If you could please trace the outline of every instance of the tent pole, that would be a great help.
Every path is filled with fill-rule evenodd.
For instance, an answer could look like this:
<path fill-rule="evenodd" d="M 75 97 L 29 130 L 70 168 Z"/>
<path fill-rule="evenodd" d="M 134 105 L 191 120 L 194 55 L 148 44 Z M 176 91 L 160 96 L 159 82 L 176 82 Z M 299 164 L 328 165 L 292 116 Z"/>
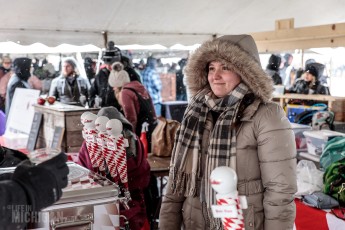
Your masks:
<path fill-rule="evenodd" d="M 108 32 L 107 31 L 103 31 L 102 34 L 103 34 L 104 46 L 106 48 L 107 48 L 108 40 Z"/>
<path fill-rule="evenodd" d="M 102 55 L 102 50 L 100 50 L 98 56 L 96 67 L 96 73 L 98 73 L 100 68 L 101 59 Z"/>

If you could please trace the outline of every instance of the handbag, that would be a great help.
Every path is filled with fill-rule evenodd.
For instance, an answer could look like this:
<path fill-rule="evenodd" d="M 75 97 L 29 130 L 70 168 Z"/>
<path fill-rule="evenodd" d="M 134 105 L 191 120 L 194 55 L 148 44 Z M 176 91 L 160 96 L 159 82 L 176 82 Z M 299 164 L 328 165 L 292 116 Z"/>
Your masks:
<path fill-rule="evenodd" d="M 161 157 L 170 157 L 173 149 L 176 132 L 180 125 L 179 121 L 167 119 L 163 117 L 159 117 L 158 119 L 158 123 L 152 134 L 152 143 L 151 147 L 153 155 L 155 155 Z"/>
<path fill-rule="evenodd" d="M 339 205 L 338 201 L 332 197 L 322 192 L 314 192 L 314 193 L 302 196 L 302 202 L 307 205 L 313 207 L 321 209 L 331 209 L 335 207 L 338 207 Z"/>

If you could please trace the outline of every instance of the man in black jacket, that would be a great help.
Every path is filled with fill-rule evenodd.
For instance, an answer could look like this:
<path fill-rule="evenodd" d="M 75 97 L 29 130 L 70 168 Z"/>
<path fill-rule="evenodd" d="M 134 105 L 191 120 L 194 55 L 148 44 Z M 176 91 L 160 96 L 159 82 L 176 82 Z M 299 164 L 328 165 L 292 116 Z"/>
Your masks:
<path fill-rule="evenodd" d="M 68 157 L 63 153 L 60 154 L 44 162 L 34 166 L 28 159 L 18 165 L 13 173 L 6 173 L 0 174 L 0 223 L 1 229 L 23 229 L 33 215 L 42 209 L 51 205 L 60 199 L 62 195 L 62 189 L 67 186 L 68 182 L 67 176 L 69 172 L 66 162 Z M 1 164 L 8 159 L 11 152 L 10 150 L 3 147 L 0 148 L 0 158 Z M 9 161 L 12 162 L 13 155 Z"/>
<path fill-rule="evenodd" d="M 124 70 L 126 70 L 130 77 L 131 82 L 132 81 L 136 80 L 140 82 L 140 77 L 132 67 L 131 64 L 130 59 L 126 57 L 121 54 L 121 50 L 117 47 L 116 47 L 114 42 L 110 41 L 106 50 L 103 54 L 102 58 L 104 62 L 96 76 L 90 90 L 90 98 L 89 107 L 102 107 L 113 106 L 119 110 L 122 110 L 115 96 L 113 88 L 109 86 L 108 81 L 109 76 L 111 69 L 112 64 L 115 62 L 121 62 L 124 66 Z"/>

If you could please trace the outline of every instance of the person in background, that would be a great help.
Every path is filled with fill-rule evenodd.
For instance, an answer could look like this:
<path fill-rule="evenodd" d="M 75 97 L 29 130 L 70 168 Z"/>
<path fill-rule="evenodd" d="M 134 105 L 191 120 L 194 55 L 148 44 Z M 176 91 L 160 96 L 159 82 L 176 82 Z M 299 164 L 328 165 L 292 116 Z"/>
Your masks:
<path fill-rule="evenodd" d="M 108 81 L 109 76 L 111 69 L 112 64 L 115 62 L 121 62 L 125 67 L 125 69 L 128 73 L 130 77 L 131 81 L 140 81 L 140 75 L 133 69 L 131 60 L 127 57 L 121 54 L 121 50 L 117 47 L 116 47 L 114 42 L 110 41 L 106 50 L 103 54 L 102 58 L 104 62 L 96 76 L 94 81 L 91 87 L 90 94 L 90 100 L 89 107 L 102 107 L 113 106 L 120 110 L 122 109 L 115 97 L 114 93 L 113 88 L 109 86 Z"/>
<path fill-rule="evenodd" d="M 2 110 L 5 114 L 5 107 L 6 101 L 5 103 L 6 97 L 7 85 L 9 80 L 13 73 L 11 70 L 11 66 L 12 62 L 11 58 L 8 56 L 4 56 L 2 59 L 2 64 L 0 67 L 0 110 Z"/>
<path fill-rule="evenodd" d="M 168 73 L 176 73 L 177 71 L 177 63 L 175 63 L 173 62 L 168 70 Z"/>
<path fill-rule="evenodd" d="M 44 77 L 45 76 L 43 80 L 42 81 L 42 94 L 49 94 L 49 91 L 51 87 L 52 80 L 56 77 L 56 72 L 54 67 L 52 63 L 48 63 L 43 66 Z"/>
<path fill-rule="evenodd" d="M 123 65 L 119 62 L 115 62 L 112 66 L 112 70 L 109 77 L 109 84 L 114 90 L 116 97 L 122 108 L 125 116 L 132 125 L 133 129 L 137 136 L 141 137 L 140 136 L 144 121 L 148 123 L 148 130 L 146 134 L 149 148 L 147 152 L 151 152 L 151 136 L 153 131 L 157 124 L 157 119 L 152 99 L 144 86 L 140 82 L 136 81 L 130 81 L 129 75 L 124 69 Z"/>
<path fill-rule="evenodd" d="M 95 68 L 96 64 L 95 61 L 91 60 L 93 59 L 89 57 L 86 57 L 84 60 L 84 66 L 88 80 L 89 80 L 90 84 L 92 84 L 94 80 L 95 76 Z"/>
<path fill-rule="evenodd" d="M 187 60 L 186 58 L 182 58 L 178 63 L 180 67 L 180 68 L 176 73 L 176 100 L 179 101 L 187 101 L 187 96 L 186 87 L 184 83 L 184 75 L 183 71 L 185 66 L 187 62 Z"/>
<path fill-rule="evenodd" d="M 30 69 L 31 75 L 28 80 L 28 82 L 30 85 L 32 89 L 36 89 L 37 90 L 42 91 L 42 82 L 37 76 L 33 74 L 34 70 L 33 66 L 31 66 L 31 71 Z"/>
<path fill-rule="evenodd" d="M 158 117 L 161 116 L 162 102 L 161 92 L 162 88 L 162 83 L 159 75 L 156 69 L 157 63 L 157 59 L 151 56 L 147 58 L 147 61 L 145 69 L 141 73 L 143 81 L 143 84 L 148 91 L 152 99 L 154 105 L 155 111 L 155 112 Z"/>
<path fill-rule="evenodd" d="M 63 153 L 60 154 L 44 162 L 34 166 L 29 160 L 25 160 L 22 156 L 23 161 L 17 166 L 13 173 L 0 174 L 0 227 L 6 229 L 26 229 L 26 225 L 30 220 L 28 212 L 36 212 L 53 204 L 61 198 L 62 194 L 62 189 L 66 187 L 68 183 L 68 177 L 69 170 L 66 162 L 68 157 Z M 9 149 L 0 148 L 0 152 L 9 151 Z M 2 153 L 0 153 L 0 161 L 1 159 Z M 8 152 L 4 155 L 7 156 Z"/>
<path fill-rule="evenodd" d="M 116 47 L 114 42 L 110 41 L 107 48 L 103 53 L 102 58 L 104 64 L 100 66 L 99 72 L 96 75 L 93 83 L 90 90 L 90 99 L 89 106 L 98 108 L 102 107 L 113 106 L 120 110 L 121 107 L 115 97 L 113 89 L 109 86 L 108 81 L 109 75 L 111 70 L 111 66 L 114 62 L 121 61 L 121 53 L 120 49 Z"/>
<path fill-rule="evenodd" d="M 280 75 L 282 79 L 283 84 L 285 87 L 285 89 L 289 89 L 292 86 L 293 82 L 291 78 L 292 73 L 293 75 L 294 69 L 292 65 L 293 60 L 293 56 L 289 53 L 287 53 L 284 55 L 284 59 L 287 60 L 284 62 L 284 66 L 280 71 Z"/>
<path fill-rule="evenodd" d="M 306 69 L 302 75 L 302 77 L 298 78 L 294 84 L 290 89 L 289 91 L 290 93 L 305 94 L 317 94 L 330 95 L 329 89 L 325 86 L 320 83 L 319 78 L 320 74 L 318 69 L 321 64 L 319 63 L 311 63 L 306 65 Z"/>
<path fill-rule="evenodd" d="M 61 75 L 53 80 L 51 84 L 51 87 L 49 92 L 49 96 L 55 96 L 57 101 L 66 104 L 71 104 L 75 105 L 84 106 L 87 104 L 89 93 L 90 85 L 86 77 L 80 76 L 77 70 L 75 61 L 71 59 L 66 59 L 63 63 L 63 69 Z"/>
<path fill-rule="evenodd" d="M 31 67 L 31 59 L 22 57 L 23 58 L 16 58 L 13 63 L 13 71 L 14 73 L 10 79 L 7 86 L 6 95 L 6 105 L 5 109 L 7 118 L 9 114 L 12 101 L 15 91 L 18 88 L 23 88 L 32 89 L 32 87 L 28 82 L 29 77 L 30 79 L 31 73 L 30 71 Z"/>
<path fill-rule="evenodd" d="M 128 219 L 131 230 L 141 230 L 147 220 L 146 211 L 146 206 L 144 196 L 144 191 L 148 186 L 150 179 L 150 165 L 144 155 L 143 149 L 138 137 L 133 132 L 132 124 L 113 106 L 101 108 L 97 115 L 100 116 L 105 116 L 111 119 L 117 119 L 121 121 L 123 125 L 123 135 L 128 141 L 129 145 L 126 149 L 128 174 L 128 182 L 130 194 L 132 199 L 129 203 L 130 209 L 126 211 L 121 204 L 120 206 L 120 214 L 123 215 Z M 87 150 L 85 141 L 84 141 L 79 152 L 78 164 L 92 171 L 94 170 Z M 106 177 L 112 179 L 109 173 Z M 123 226 L 122 222 L 121 226 Z"/>
<path fill-rule="evenodd" d="M 185 112 L 184 118 L 176 135 L 174 148 L 172 153 L 167 190 L 162 202 L 159 223 L 161 229 L 169 230 L 184 229 L 222 229 L 222 220 L 212 216 L 211 205 L 217 204 L 215 194 L 210 184 L 210 175 L 213 170 L 220 166 L 230 167 L 236 171 L 238 179 L 237 188 L 239 194 L 247 197 L 248 209 L 243 210 L 245 228 L 258 230 L 265 229 L 292 229 L 294 225 L 295 213 L 294 195 L 297 191 L 296 174 L 296 150 L 294 133 L 283 109 L 277 103 L 271 102 L 273 88 L 272 81 L 262 69 L 257 48 L 253 38 L 249 35 L 227 35 L 204 43 L 191 55 L 185 68 L 185 72 L 188 84 L 192 97 Z"/>
<path fill-rule="evenodd" d="M 279 74 L 279 67 L 281 63 L 281 59 L 280 55 L 274 54 L 272 54 L 269 59 L 268 64 L 267 64 L 265 72 L 267 73 L 267 75 L 271 77 L 273 81 L 274 85 L 282 85 L 282 79 L 280 75 Z"/>
<path fill-rule="evenodd" d="M 142 83 L 140 74 L 136 71 L 135 72 L 134 66 L 132 62 L 131 58 L 130 58 L 126 56 L 121 54 L 121 63 L 123 64 L 124 68 L 124 69 L 128 74 L 131 82 L 132 81 L 139 81 L 137 82 Z"/>

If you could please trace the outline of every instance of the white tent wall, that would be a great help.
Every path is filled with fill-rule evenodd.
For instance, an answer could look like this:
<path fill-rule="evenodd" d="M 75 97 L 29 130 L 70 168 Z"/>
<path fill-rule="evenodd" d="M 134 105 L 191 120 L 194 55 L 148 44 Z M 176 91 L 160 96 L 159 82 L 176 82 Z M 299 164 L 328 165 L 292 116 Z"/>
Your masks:
<path fill-rule="evenodd" d="M 98 47 L 104 47 L 105 40 L 114 40 L 117 45 L 129 45 L 134 44 L 147 45 L 160 44 L 167 47 L 177 44 L 190 45 L 200 43 L 207 39 L 225 34 L 252 33 L 274 30 L 276 20 L 290 18 L 294 18 L 294 24 L 295 28 L 345 22 L 345 1 L 341 0 L 288 0 L 219 0 L 215 1 L 205 0 L 192 0 L 188 1 L 182 0 L 167 1 L 161 0 L 60 0 L 51 1 L 41 0 L 16 0 L 10 1 L 0 0 L 2 10 L 0 17 L 2 24 L 0 30 L 0 42 L 10 41 L 19 42 L 23 45 L 29 45 L 36 42 L 42 43 L 48 46 L 56 46 L 62 43 L 77 45 L 83 45 L 92 44 Z"/>

